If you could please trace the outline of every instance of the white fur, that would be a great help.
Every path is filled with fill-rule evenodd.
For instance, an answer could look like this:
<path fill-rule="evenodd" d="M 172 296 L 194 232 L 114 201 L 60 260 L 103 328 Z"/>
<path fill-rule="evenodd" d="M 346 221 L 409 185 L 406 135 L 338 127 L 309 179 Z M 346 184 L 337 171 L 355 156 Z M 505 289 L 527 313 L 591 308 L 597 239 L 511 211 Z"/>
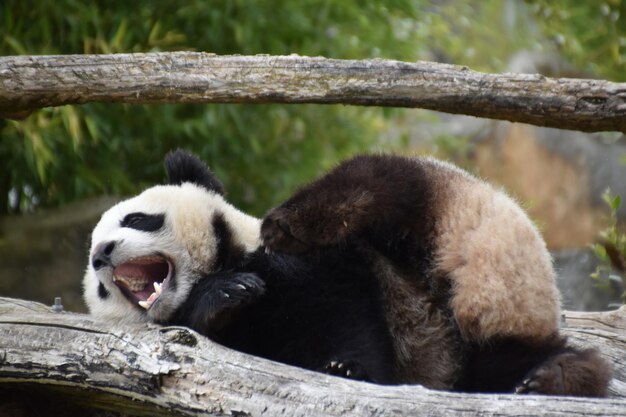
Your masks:
<path fill-rule="evenodd" d="M 217 244 L 212 225 L 213 217 L 216 211 L 222 214 L 227 223 L 237 226 L 232 228 L 233 238 L 249 252 L 254 251 L 260 244 L 260 220 L 242 213 L 224 200 L 222 196 L 190 183 L 186 183 L 179 186 L 169 185 L 152 187 L 135 197 L 119 203 L 104 213 L 92 234 L 92 242 L 87 270 L 83 282 L 85 300 L 92 315 L 109 319 L 129 322 L 166 320 L 187 297 L 192 286 L 201 275 L 211 271 L 215 257 Z M 175 266 L 176 284 L 174 289 L 168 287 L 147 312 L 131 305 L 113 282 L 112 268 L 108 267 L 95 271 L 90 263 L 97 246 L 115 241 L 115 248 L 111 255 L 113 266 L 141 257 L 157 254 L 165 255 Z M 163 228 L 157 232 L 144 232 L 120 226 L 121 221 L 128 213 L 141 212 L 149 214 L 166 214 Z M 110 294 L 105 300 L 99 297 L 97 291 L 100 281 Z"/>

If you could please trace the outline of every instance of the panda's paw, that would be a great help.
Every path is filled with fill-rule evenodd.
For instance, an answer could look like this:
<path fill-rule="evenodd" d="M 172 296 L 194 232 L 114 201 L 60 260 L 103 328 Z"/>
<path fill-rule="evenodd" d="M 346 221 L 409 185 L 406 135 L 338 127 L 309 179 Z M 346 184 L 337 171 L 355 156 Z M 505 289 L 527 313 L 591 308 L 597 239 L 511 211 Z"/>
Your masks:
<path fill-rule="evenodd" d="M 249 303 L 255 300 L 265 292 L 265 284 L 263 280 L 254 273 L 235 273 L 221 278 L 219 282 L 215 282 L 213 288 L 205 295 L 204 303 L 208 308 L 202 307 L 212 317 L 216 316 L 221 313 Z"/>
<path fill-rule="evenodd" d="M 543 394 L 558 395 L 566 393 L 564 379 L 563 370 L 559 361 L 559 356 L 550 359 L 532 370 L 528 373 L 521 383 L 516 386 L 515 391 L 516 394 Z"/>
<path fill-rule="evenodd" d="M 554 368 L 546 368 L 542 367 L 526 377 L 515 389 L 515 394 L 551 394 L 555 395 L 562 394 L 564 391 L 562 373 L 558 367 Z"/>
<path fill-rule="evenodd" d="M 238 305 L 255 299 L 264 293 L 265 289 L 265 283 L 255 273 L 238 273 L 233 275 L 230 279 L 224 281 L 218 290 L 218 293 L 224 303 L 229 304 L 234 304 Z"/>
<path fill-rule="evenodd" d="M 516 388 L 515 393 L 528 394 L 571 395 L 593 397 L 605 397 L 608 392 L 608 387 L 612 374 L 611 368 L 596 349 L 588 349 L 580 351 L 569 347 L 567 351 L 556 354 L 529 372 L 521 383 Z"/>
<path fill-rule="evenodd" d="M 321 372 L 331 375 L 361 381 L 371 381 L 363 366 L 359 362 L 350 360 L 346 361 L 336 360 L 330 360 L 321 370 Z"/>
<path fill-rule="evenodd" d="M 302 227 L 296 226 L 298 223 L 288 211 L 283 209 L 275 209 L 266 216 L 261 225 L 261 236 L 266 252 L 304 253 L 311 248 L 310 242 L 305 241 L 308 238 L 301 236 L 296 236 L 296 230 L 302 231 Z"/>
<path fill-rule="evenodd" d="M 179 307 L 178 316 L 174 321 L 161 323 L 165 324 L 181 324 L 189 327 L 203 334 L 207 335 L 220 328 L 225 324 L 229 322 L 231 314 L 241 307 L 251 303 L 263 295 L 265 291 L 265 283 L 259 276 L 253 273 L 235 273 L 231 271 L 221 271 L 204 276 L 192 289 L 186 302 Z"/>

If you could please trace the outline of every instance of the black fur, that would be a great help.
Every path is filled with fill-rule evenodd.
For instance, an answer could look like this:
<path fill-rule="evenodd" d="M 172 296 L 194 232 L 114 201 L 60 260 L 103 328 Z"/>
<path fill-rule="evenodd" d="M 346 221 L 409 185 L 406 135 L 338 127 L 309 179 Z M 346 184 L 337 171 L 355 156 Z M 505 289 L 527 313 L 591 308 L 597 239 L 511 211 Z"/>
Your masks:
<path fill-rule="evenodd" d="M 221 271 L 233 268 L 244 260 L 245 254 L 245 249 L 233 241 L 232 232 L 222 213 L 215 213 L 212 221 L 213 231 L 217 240 L 217 251 L 212 269 L 214 271 Z"/>
<path fill-rule="evenodd" d="M 170 324 L 186 325 L 229 347 L 248 353 L 308 369 L 324 371 L 332 360 L 350 363 L 354 370 L 351 377 L 381 383 L 392 383 L 394 366 L 392 342 L 384 317 L 378 284 L 362 261 L 347 249 L 339 255 L 335 250 L 316 258 L 284 255 L 267 255 L 261 249 L 251 255 L 244 264 L 235 270 L 210 274 L 204 277 L 195 285 L 187 302 L 178 310 Z M 336 374 L 335 370 L 327 370 L 331 374 Z"/>
<path fill-rule="evenodd" d="M 222 195 L 225 193 L 221 182 L 195 154 L 179 149 L 166 154 L 165 165 L 169 184 L 174 185 L 179 185 L 186 182 L 192 183 L 205 188 L 209 191 Z"/>
<path fill-rule="evenodd" d="M 610 377 L 610 372 L 606 364 L 595 350 L 580 350 L 567 345 L 567 339 L 556 334 L 538 344 L 518 338 L 503 338 L 492 340 L 485 344 L 472 344 L 468 346 L 463 368 L 463 375 L 454 388 L 461 391 L 478 392 L 508 392 L 542 394 L 589 396 L 602 397 L 607 395 L 606 382 Z"/>
<path fill-rule="evenodd" d="M 108 291 L 101 282 L 100 282 L 98 286 L 98 294 L 99 298 L 103 299 L 103 300 L 109 297 L 110 293 Z"/>
<path fill-rule="evenodd" d="M 515 388 L 529 371 L 564 348 L 565 340 L 557 336 L 536 346 L 518 338 L 507 338 L 491 340 L 487 343 L 479 344 L 473 343 L 466 346 L 466 356 L 464 360 L 463 375 L 456 384 L 455 388 L 462 391 L 479 392 L 513 392 Z"/>
<path fill-rule="evenodd" d="M 432 237 L 435 225 L 432 213 L 437 210 L 435 198 L 438 191 L 431 182 L 424 179 L 428 177 L 424 167 L 408 159 L 385 155 L 373 156 L 359 156 L 343 163 L 320 179 L 302 188 L 292 197 L 269 213 L 264 220 L 261 232 L 264 244 L 275 250 L 296 253 L 305 252 L 320 246 L 339 244 L 351 238 L 359 237 L 406 270 L 422 269 L 430 260 L 432 249 Z M 416 216 L 424 220 L 416 223 Z"/>
<path fill-rule="evenodd" d="M 203 334 L 208 335 L 215 339 L 219 339 L 221 331 L 229 326 L 231 322 L 231 315 L 237 312 L 238 307 L 244 306 L 256 300 L 265 292 L 265 283 L 255 273 L 226 271 L 208 274 L 195 284 L 185 304 L 180 307 L 176 312 L 173 319 L 166 324 L 183 324 Z"/>
<path fill-rule="evenodd" d="M 159 230 L 163 227 L 165 216 L 164 214 L 150 214 L 138 212 L 127 214 L 123 219 L 120 224 L 121 227 L 131 228 L 139 231 L 150 232 L 155 232 Z"/>

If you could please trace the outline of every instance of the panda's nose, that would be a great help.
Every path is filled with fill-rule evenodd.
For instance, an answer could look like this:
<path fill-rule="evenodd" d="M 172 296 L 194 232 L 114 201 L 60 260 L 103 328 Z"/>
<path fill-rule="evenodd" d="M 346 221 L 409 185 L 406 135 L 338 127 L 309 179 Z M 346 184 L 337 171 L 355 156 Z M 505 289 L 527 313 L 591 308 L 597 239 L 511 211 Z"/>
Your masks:
<path fill-rule="evenodd" d="M 113 240 L 109 242 L 105 242 L 98 244 L 96 248 L 92 257 L 92 266 L 96 271 L 106 266 L 111 266 L 111 256 L 116 244 Z"/>

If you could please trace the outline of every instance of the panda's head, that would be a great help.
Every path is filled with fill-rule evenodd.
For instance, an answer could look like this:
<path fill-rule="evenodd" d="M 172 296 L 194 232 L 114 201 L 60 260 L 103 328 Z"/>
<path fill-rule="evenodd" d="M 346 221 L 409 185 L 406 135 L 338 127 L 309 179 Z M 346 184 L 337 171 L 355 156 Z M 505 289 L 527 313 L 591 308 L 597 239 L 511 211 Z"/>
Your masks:
<path fill-rule="evenodd" d="M 91 313 L 96 316 L 121 321 L 167 321 L 178 307 L 185 301 L 193 284 L 207 273 L 229 268 L 247 253 L 255 250 L 260 245 L 259 236 L 260 221 L 239 211 L 224 200 L 222 185 L 202 161 L 193 155 L 179 150 L 169 154 L 165 161 L 170 184 L 153 187 L 133 198 L 121 202 L 105 212 L 93 232 L 87 269 L 84 279 L 84 296 Z"/>

